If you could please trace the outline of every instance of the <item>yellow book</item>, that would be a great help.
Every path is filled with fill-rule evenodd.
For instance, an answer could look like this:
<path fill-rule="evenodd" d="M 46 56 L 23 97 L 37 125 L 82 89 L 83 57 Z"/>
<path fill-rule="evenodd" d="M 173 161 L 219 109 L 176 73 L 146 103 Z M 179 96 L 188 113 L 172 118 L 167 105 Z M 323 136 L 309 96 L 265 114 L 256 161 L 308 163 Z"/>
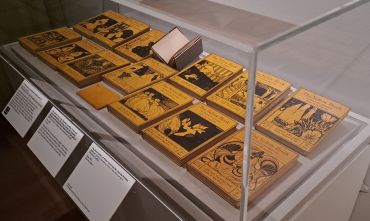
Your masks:
<path fill-rule="evenodd" d="M 236 207 L 240 206 L 241 195 L 242 173 L 244 142 L 244 133 L 243 129 L 231 135 L 214 146 L 187 163 L 187 170 L 203 182 L 223 198 Z M 250 154 L 248 191 L 249 193 L 248 202 L 256 200 L 258 196 L 267 191 L 270 186 L 293 166 L 296 162 L 298 155 L 286 147 L 256 131 L 252 131 L 252 145 Z"/>
<path fill-rule="evenodd" d="M 92 85 L 77 92 L 77 94 L 93 107 L 98 110 L 103 108 L 109 104 L 113 103 L 121 99 L 121 96 L 107 87 L 100 83 L 99 83 Z"/>
<path fill-rule="evenodd" d="M 50 49 L 38 52 L 38 57 L 46 63 L 53 68 L 55 68 L 65 63 L 94 54 L 105 49 L 96 44 L 88 40 L 82 40 L 76 42 L 63 45 Z"/>
<path fill-rule="evenodd" d="M 95 54 L 66 63 L 59 67 L 58 68 L 61 72 L 75 84 L 79 87 L 83 87 L 97 82 L 101 80 L 101 76 L 105 73 L 116 69 L 129 64 L 129 61 L 121 57 L 110 51 L 106 50 Z"/>
<path fill-rule="evenodd" d="M 135 38 L 124 44 L 119 46 L 115 49 L 116 53 L 128 58 L 130 60 L 136 62 L 152 56 L 152 54 L 151 47 L 160 39 L 166 34 L 158 30 L 153 29 Z"/>
<path fill-rule="evenodd" d="M 144 23 L 139 21 L 132 18 L 127 17 L 122 21 L 108 28 L 102 30 L 93 35 L 94 40 L 95 40 L 111 48 L 113 48 L 132 39 L 141 34 L 149 30 L 150 26 Z"/>
<path fill-rule="evenodd" d="M 234 62 L 215 54 L 211 54 L 184 69 L 178 74 L 170 78 L 171 82 L 182 88 L 190 93 L 197 98 L 202 100 L 208 95 L 242 70 L 242 66 Z"/>
<path fill-rule="evenodd" d="M 191 104 L 193 98 L 168 83 L 162 81 L 127 96 L 126 96 L 121 100 L 108 105 L 108 110 L 111 112 L 137 132 L 151 124 L 155 123 L 174 112 Z"/>
<path fill-rule="evenodd" d="M 44 50 L 55 47 L 65 44 L 80 40 L 81 40 L 81 36 L 77 33 L 70 29 L 66 27 L 63 27 L 55 29 L 35 34 L 19 38 L 19 42 L 24 48 L 30 52 L 35 55 L 39 51 Z"/>
<path fill-rule="evenodd" d="M 326 136 L 343 120 L 348 113 L 350 108 L 324 97 L 314 93 L 305 89 L 298 89 L 293 95 L 283 102 L 267 115 L 257 122 L 256 127 L 259 130 L 275 138 L 289 147 L 290 147 L 304 155 L 311 153 L 324 138 Z"/>
<path fill-rule="evenodd" d="M 226 136 L 234 131 L 237 124 L 237 122 L 225 115 L 202 103 L 198 103 L 159 122 L 143 130 L 143 138 L 152 144 L 171 159 L 178 165 L 182 165 L 193 157 L 212 145 L 223 137 Z"/>
<path fill-rule="evenodd" d="M 92 38 L 94 34 L 99 32 L 105 29 L 113 26 L 127 19 L 127 17 L 113 11 L 107 11 L 91 18 L 81 22 L 73 26 L 73 28 L 76 32 L 80 33 L 86 37 L 88 38 Z"/>
<path fill-rule="evenodd" d="M 176 71 L 168 66 L 152 58 L 149 58 L 136 63 L 135 63 L 123 68 L 121 68 L 112 72 L 108 73 L 103 76 L 104 81 L 105 81 L 124 93 L 128 94 L 157 82 L 174 75 Z"/>
<path fill-rule="evenodd" d="M 236 117 L 239 121 L 244 122 L 247 96 L 248 72 L 245 71 L 236 78 L 219 89 L 206 98 L 207 103 L 218 108 L 222 108 L 226 110 Z M 273 106 L 283 99 L 290 91 L 291 83 L 261 71 L 256 71 L 256 82 L 254 104 L 254 120 L 257 121 L 261 117 Z"/>

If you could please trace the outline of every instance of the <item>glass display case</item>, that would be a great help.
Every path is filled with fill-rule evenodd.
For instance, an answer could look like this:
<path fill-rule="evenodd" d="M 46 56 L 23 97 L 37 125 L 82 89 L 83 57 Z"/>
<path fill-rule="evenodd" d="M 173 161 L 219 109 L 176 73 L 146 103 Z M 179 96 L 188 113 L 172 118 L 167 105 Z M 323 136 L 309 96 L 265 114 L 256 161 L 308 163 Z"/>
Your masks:
<path fill-rule="evenodd" d="M 261 220 L 311 219 L 318 218 L 323 210 L 330 211 L 327 220 L 345 220 L 349 218 L 360 187 L 369 164 L 370 116 L 361 105 L 366 97 L 356 98 L 356 81 L 350 81 L 348 70 L 370 69 L 368 65 L 359 54 L 366 53 L 367 35 L 357 39 L 347 33 L 359 31 L 366 26 L 365 22 L 359 24 L 355 30 L 348 29 L 346 33 L 340 32 L 341 26 L 345 27 L 367 9 L 367 1 L 337 2 L 316 7 L 310 14 L 302 6 L 291 6 L 295 11 L 282 16 L 262 4 L 250 2 L 250 8 L 247 3 L 243 10 L 209 1 L 189 0 L 182 1 L 164 0 L 148 0 L 138 1 L 114 0 L 108 2 L 109 8 L 150 25 L 151 28 L 167 32 L 177 26 L 188 36 L 202 35 L 204 49 L 201 58 L 210 53 L 215 53 L 243 65 L 249 71 L 248 94 L 255 94 L 256 70 L 263 70 L 292 83 L 292 91 L 304 87 L 316 93 L 338 101 L 352 109 L 339 125 L 325 138 L 313 152 L 307 155 L 298 154 L 297 163 L 277 180 L 260 196 L 247 205 L 248 196 L 242 197 L 240 209 L 234 207 L 205 184 L 190 174 L 186 168 L 177 165 L 110 113 L 106 108 L 99 110 L 94 109 L 76 94 L 80 89 L 38 58 L 27 51 L 17 42 L 2 46 L 0 57 L 11 87 L 17 90 L 24 80 L 28 82 L 47 98 L 47 105 L 23 139 L 28 141 L 53 107 L 83 133 L 83 137 L 61 168 L 55 175 L 55 179 L 62 188 L 94 142 L 132 178 L 135 182 L 113 213 L 111 220 L 148 220 L 154 218 L 161 220 Z M 245 128 L 245 147 L 250 146 L 251 139 L 253 104 L 253 96 L 248 96 L 246 121 L 238 124 L 238 128 Z M 345 41 L 361 41 L 356 49 Z M 89 210 L 77 203 L 89 220 Z M 300 10 L 304 15 L 304 19 L 289 19 L 299 14 Z M 347 86 L 343 84 L 348 82 L 349 93 L 341 90 Z M 245 151 L 243 156 L 250 156 L 251 152 Z M 248 160 L 243 165 L 249 165 L 249 157 L 243 157 Z M 338 207 L 344 209 L 334 212 Z M 247 166 L 244 171 L 251 170 Z"/>

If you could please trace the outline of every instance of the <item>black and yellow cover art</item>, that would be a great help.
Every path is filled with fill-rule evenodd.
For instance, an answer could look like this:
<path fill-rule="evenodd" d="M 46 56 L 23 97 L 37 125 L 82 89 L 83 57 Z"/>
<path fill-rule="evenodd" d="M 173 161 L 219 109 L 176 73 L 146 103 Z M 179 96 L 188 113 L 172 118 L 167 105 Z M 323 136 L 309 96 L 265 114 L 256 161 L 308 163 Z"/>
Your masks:
<path fill-rule="evenodd" d="M 180 86 L 184 88 L 192 93 L 198 98 L 204 98 L 208 94 L 221 85 L 230 78 L 242 70 L 242 66 L 224 58 L 214 54 L 211 54 L 200 60 L 196 62 L 192 65 L 188 67 L 183 70 L 177 75 L 171 78 L 171 81 Z"/>
<path fill-rule="evenodd" d="M 39 52 L 38 56 L 45 61 L 50 65 L 54 67 L 62 64 L 68 62 L 84 57 L 91 55 L 100 51 L 104 50 L 104 49 L 94 43 L 91 42 L 87 40 L 84 40 L 64 45 L 43 51 Z"/>
<path fill-rule="evenodd" d="M 155 84 L 137 92 L 124 97 L 123 99 L 110 105 L 108 109 L 112 112 L 134 129 L 136 131 L 140 130 L 142 127 L 146 126 L 150 123 L 154 123 L 154 119 L 155 120 L 161 117 L 189 104 L 193 99 L 189 96 L 168 83 L 164 82 L 160 82 Z"/>
<path fill-rule="evenodd" d="M 113 26 L 126 19 L 127 17 L 113 11 L 107 11 L 87 20 L 79 23 L 74 26 L 73 25 L 73 29 L 79 32 L 89 38 L 91 38 L 94 34 Z"/>
<path fill-rule="evenodd" d="M 65 74 L 71 78 L 79 86 L 85 86 L 89 84 L 95 83 L 101 80 L 101 75 L 105 73 L 123 66 L 129 64 L 129 62 L 117 55 L 112 52 L 108 51 L 101 51 L 101 52 L 66 63 L 58 68 Z"/>
<path fill-rule="evenodd" d="M 188 109 L 187 109 L 171 116 L 150 127 L 143 130 L 143 136 L 157 147 L 170 156 L 176 163 L 181 165 L 188 160 L 195 154 L 203 150 L 209 144 L 217 138 L 235 129 L 236 122 L 206 105 L 201 103 L 189 107 Z"/>
<path fill-rule="evenodd" d="M 328 99 L 320 96 L 304 89 L 300 89 L 291 97 L 257 123 L 258 128 L 277 137 L 287 144 L 303 154 L 307 154 L 311 152 L 326 135 L 347 115 L 349 108 Z"/>
<path fill-rule="evenodd" d="M 235 79 L 228 83 L 218 90 L 207 97 L 207 101 L 211 104 L 218 106 L 227 110 L 236 115 L 238 119 L 242 121 L 244 119 L 246 107 L 247 99 L 248 72 L 245 71 Z M 254 113 L 255 118 L 259 118 L 265 111 L 268 108 L 281 99 L 290 91 L 291 84 L 288 82 L 266 73 L 261 71 L 256 71 L 256 81 L 254 103 Z"/>
<path fill-rule="evenodd" d="M 110 27 L 105 29 L 101 30 L 97 33 L 94 36 L 95 39 L 110 47 L 115 47 L 122 43 L 126 42 L 136 36 L 148 30 L 150 26 L 146 24 L 131 18 L 127 17 L 125 20 Z"/>
<path fill-rule="evenodd" d="M 208 185 L 215 191 L 236 207 L 240 205 L 242 174 L 244 142 L 244 131 L 240 130 L 222 141 L 194 159 L 187 163 L 187 169 L 196 177 Z M 249 165 L 249 182 L 248 186 L 249 196 L 249 201 L 254 201 L 269 186 L 296 162 L 297 154 L 291 151 L 287 148 L 273 140 L 253 130 L 252 137 L 252 144 Z"/>
<path fill-rule="evenodd" d="M 128 66 L 106 74 L 103 77 L 106 82 L 121 90 L 125 93 L 131 93 L 135 91 L 143 88 L 157 82 L 161 80 L 169 77 L 176 73 L 176 71 L 168 66 L 152 58 L 149 58 L 142 61 L 132 64 Z"/>
<path fill-rule="evenodd" d="M 29 50 L 33 53 L 39 51 L 44 50 L 64 44 L 80 40 L 81 36 L 80 35 L 65 27 L 64 27 L 52 30 L 43 32 L 28 36 L 19 38 L 19 42 L 28 50 Z"/>
<path fill-rule="evenodd" d="M 160 39 L 166 34 L 162 32 L 154 29 L 151 30 L 137 37 L 122 45 L 119 46 L 114 50 L 118 53 L 134 61 L 139 61 L 144 59 L 152 55 L 151 47 Z"/>

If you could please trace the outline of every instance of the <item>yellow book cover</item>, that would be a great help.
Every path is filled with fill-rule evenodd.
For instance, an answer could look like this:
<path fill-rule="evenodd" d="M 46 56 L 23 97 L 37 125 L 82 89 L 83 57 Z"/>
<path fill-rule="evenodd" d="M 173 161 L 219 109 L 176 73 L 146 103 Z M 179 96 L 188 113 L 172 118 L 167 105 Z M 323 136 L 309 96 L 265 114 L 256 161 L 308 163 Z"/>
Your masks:
<path fill-rule="evenodd" d="M 104 29 L 93 35 L 93 38 L 99 42 L 111 48 L 113 48 L 132 39 L 133 38 L 149 30 L 150 26 L 142 22 L 136 20 L 132 18 L 127 17 L 125 20 L 108 28 Z"/>
<path fill-rule="evenodd" d="M 105 29 L 113 26 L 127 19 L 127 17 L 116 12 L 112 11 L 107 11 L 91 18 L 81 22 L 73 26 L 73 29 L 78 32 L 85 36 L 85 37 L 92 38 L 94 34 L 99 32 Z"/>
<path fill-rule="evenodd" d="M 55 29 L 35 34 L 19 38 L 18 41 L 19 39 L 20 44 L 33 54 L 36 54 L 36 52 L 65 44 L 76 41 L 81 40 L 81 35 L 66 27 L 63 27 Z"/>
<path fill-rule="evenodd" d="M 96 44 L 88 40 L 82 40 L 80 41 L 63 45 L 50 49 L 38 52 L 38 56 L 51 67 L 55 68 L 65 63 L 94 54 L 105 49 Z"/>
<path fill-rule="evenodd" d="M 202 103 L 198 103 L 159 122 L 143 130 L 143 137 L 179 165 L 183 165 L 187 161 L 197 154 L 201 152 L 216 142 L 223 137 L 234 131 L 237 124 L 237 122 L 225 115 Z"/>
<path fill-rule="evenodd" d="M 143 88 L 157 82 L 169 77 L 175 74 L 176 70 L 152 58 L 149 58 L 136 63 L 135 63 L 123 68 L 121 68 L 112 72 L 108 73 L 103 76 L 104 81 L 108 83 L 127 94 Z"/>
<path fill-rule="evenodd" d="M 77 94 L 93 107 L 98 110 L 103 108 L 109 104 L 113 103 L 119 100 L 120 100 L 121 96 L 107 87 L 100 83 L 98 83 L 88 87 L 77 92 Z"/>
<path fill-rule="evenodd" d="M 211 104 L 225 109 L 235 115 L 239 119 L 237 120 L 244 121 L 246 105 L 247 97 L 248 72 L 244 71 L 244 72 L 230 82 L 225 85 L 221 88 L 216 91 L 206 98 L 207 102 Z M 286 81 L 261 71 L 256 71 L 256 82 L 254 104 L 254 115 L 255 119 L 260 117 L 268 108 L 283 98 L 290 90 L 291 84 Z"/>
<path fill-rule="evenodd" d="M 240 207 L 241 194 L 242 172 L 244 141 L 244 131 L 241 129 L 187 163 L 187 170 L 203 182 L 226 200 L 236 207 Z M 298 154 L 293 152 L 286 147 L 256 131 L 252 131 L 252 144 L 250 156 L 249 177 L 248 187 L 249 195 L 249 202 L 253 201 L 261 194 L 289 169 L 295 164 Z"/>
<path fill-rule="evenodd" d="M 151 47 L 160 39 L 166 34 L 158 30 L 153 29 L 137 37 L 122 45 L 118 46 L 115 50 L 117 53 L 128 58 L 133 61 L 136 62 L 152 56 L 152 54 Z"/>
<path fill-rule="evenodd" d="M 63 65 L 57 68 L 70 79 L 79 87 L 83 87 L 97 82 L 101 80 L 101 76 L 105 73 L 116 69 L 129 64 L 129 61 L 121 57 L 110 51 L 106 50 L 95 54 L 63 64 Z"/>
<path fill-rule="evenodd" d="M 242 66 L 234 62 L 215 54 L 210 54 L 204 58 L 185 68 L 178 74 L 170 78 L 170 80 L 177 85 L 192 93 L 196 98 L 203 99 L 210 93 L 216 89 L 224 83 L 229 79 L 242 70 Z"/>
<path fill-rule="evenodd" d="M 143 128 L 153 123 L 158 119 L 188 105 L 192 102 L 193 98 L 168 83 L 161 81 L 146 88 L 124 97 L 123 99 L 109 105 L 107 109 L 125 122 L 137 132 Z"/>
<path fill-rule="evenodd" d="M 305 155 L 314 150 L 318 144 L 322 141 L 324 137 L 332 131 L 349 112 L 350 108 L 324 97 L 314 93 L 305 89 L 299 89 L 290 97 L 282 103 L 267 115 L 257 122 L 256 127 L 257 129 L 274 137 L 288 146 Z"/>

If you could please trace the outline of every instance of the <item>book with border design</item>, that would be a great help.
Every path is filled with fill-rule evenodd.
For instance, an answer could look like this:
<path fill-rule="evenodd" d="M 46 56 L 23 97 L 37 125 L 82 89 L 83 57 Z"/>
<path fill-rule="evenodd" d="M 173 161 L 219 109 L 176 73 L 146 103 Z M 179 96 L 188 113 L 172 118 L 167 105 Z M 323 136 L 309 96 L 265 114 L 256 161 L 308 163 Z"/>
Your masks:
<path fill-rule="evenodd" d="M 183 89 L 195 97 L 201 100 L 204 100 L 206 96 L 207 96 L 225 83 L 229 80 L 236 76 L 242 69 L 242 65 L 236 63 L 232 61 L 215 54 L 211 54 L 185 68 L 176 75 L 170 78 L 170 82 Z"/>
<path fill-rule="evenodd" d="M 108 110 L 116 116 L 136 132 L 138 132 L 145 127 L 155 123 L 167 116 L 190 105 L 193 100 L 193 98 L 170 84 L 166 82 L 162 81 L 157 83 L 122 98 L 121 100 L 108 105 Z"/>
<path fill-rule="evenodd" d="M 131 93 L 155 83 L 167 78 L 177 73 L 177 71 L 166 65 L 152 58 L 147 58 L 147 59 L 137 62 L 125 67 L 116 70 L 103 75 L 103 80 L 107 83 L 114 87 L 118 90 L 122 91 L 122 93 L 127 94 Z"/>
<path fill-rule="evenodd" d="M 94 34 L 93 37 L 94 41 L 95 41 L 104 45 L 110 48 L 114 48 L 121 44 L 122 44 L 148 31 L 150 27 L 150 26 L 144 23 L 132 18 L 126 17 L 124 20 L 108 28 L 102 30 Z"/>
<path fill-rule="evenodd" d="M 56 47 L 38 52 L 38 57 L 55 70 L 57 66 L 60 66 L 67 62 L 71 62 L 71 61 L 91 55 L 101 51 L 106 50 L 104 48 L 86 39 L 72 43 L 66 44 Z"/>
<path fill-rule="evenodd" d="M 75 85 L 79 87 L 83 87 L 97 82 L 101 80 L 103 74 L 129 64 L 129 61 L 108 50 L 106 50 L 95 54 L 66 63 L 57 68 L 62 72 L 62 74 L 72 81 Z"/>
<path fill-rule="evenodd" d="M 120 55 L 134 62 L 140 61 L 144 59 L 152 56 L 153 52 L 151 51 L 151 47 L 159 40 L 165 35 L 165 33 L 158 30 L 153 29 L 149 31 L 115 48 L 115 52 Z"/>
<path fill-rule="evenodd" d="M 350 108 L 308 90 L 301 88 L 296 91 L 293 94 L 256 123 L 256 129 L 272 137 L 291 148 L 304 155 L 311 153 L 318 145 L 347 115 L 350 110 Z"/>
<path fill-rule="evenodd" d="M 83 35 L 88 38 L 92 38 L 94 34 L 99 32 L 123 21 L 128 18 L 126 16 L 122 15 L 119 13 L 109 10 L 95 16 L 79 23 L 73 26 L 73 29 L 77 32 Z"/>
<path fill-rule="evenodd" d="M 49 49 L 55 47 L 72 42 L 81 40 L 81 35 L 66 27 L 62 27 L 60 28 L 59 28 L 38 33 L 27 36 L 21 37 L 18 40 L 21 45 L 27 50 L 36 56 L 38 51 Z"/>
<path fill-rule="evenodd" d="M 244 129 L 241 129 L 218 143 L 186 164 L 187 168 L 189 172 L 204 183 L 215 192 L 235 207 L 240 208 L 241 193 L 242 173 L 244 142 Z M 249 177 L 248 190 L 249 194 L 248 201 L 250 202 L 254 201 L 262 194 L 267 191 L 275 181 L 283 176 L 290 169 L 294 166 L 297 161 L 298 154 L 274 140 L 256 131 L 252 131 L 252 144 L 249 165 Z"/>
<path fill-rule="evenodd" d="M 238 123 L 234 120 L 209 106 L 203 103 L 198 103 L 187 108 L 153 125 L 142 130 L 143 138 L 176 163 L 181 166 L 192 158 L 217 142 L 224 137 L 235 131 L 236 127 Z"/>
<path fill-rule="evenodd" d="M 245 112 L 246 108 L 247 94 L 248 72 L 244 71 L 236 78 L 229 82 L 206 98 L 207 103 L 221 110 L 225 110 L 230 113 L 241 122 L 244 122 Z M 264 114 L 289 94 L 291 85 L 291 83 L 274 76 L 261 71 L 257 71 L 256 76 L 256 82 L 254 104 L 254 122 L 258 121 Z"/>

